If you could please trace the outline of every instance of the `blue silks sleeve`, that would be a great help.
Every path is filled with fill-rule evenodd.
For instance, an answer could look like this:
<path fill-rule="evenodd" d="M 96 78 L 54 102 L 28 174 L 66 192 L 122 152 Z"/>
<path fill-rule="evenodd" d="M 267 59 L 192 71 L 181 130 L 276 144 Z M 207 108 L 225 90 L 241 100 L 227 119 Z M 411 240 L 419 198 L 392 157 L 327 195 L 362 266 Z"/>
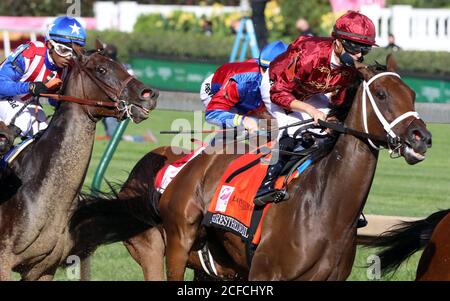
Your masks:
<path fill-rule="evenodd" d="M 23 76 L 25 67 L 25 63 L 23 58 L 20 54 L 14 57 L 8 57 L 4 63 L 0 67 L 0 99 L 10 96 L 14 96 L 26 93 L 28 93 L 28 89 L 30 84 L 29 82 L 20 82 L 21 77 Z"/>
<path fill-rule="evenodd" d="M 237 114 L 231 113 L 227 111 L 219 110 L 210 110 L 205 113 L 205 118 L 207 122 L 213 124 L 218 125 L 222 127 L 230 128 L 242 125 L 242 121 L 244 116 Z"/>

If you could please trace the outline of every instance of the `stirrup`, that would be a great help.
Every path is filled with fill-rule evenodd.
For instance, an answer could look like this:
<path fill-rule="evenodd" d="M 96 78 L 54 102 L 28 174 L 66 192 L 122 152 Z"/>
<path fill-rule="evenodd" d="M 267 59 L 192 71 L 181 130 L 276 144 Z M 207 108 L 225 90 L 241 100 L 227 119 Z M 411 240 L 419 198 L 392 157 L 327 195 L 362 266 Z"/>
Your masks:
<path fill-rule="evenodd" d="M 358 218 L 357 224 L 357 228 L 362 228 L 368 225 L 368 222 L 363 213 L 361 213 L 361 214 Z"/>
<path fill-rule="evenodd" d="M 286 190 L 280 190 L 276 189 L 254 199 L 254 204 L 258 206 L 263 206 L 267 204 L 272 202 L 276 203 L 280 202 L 289 198 L 289 195 Z"/>

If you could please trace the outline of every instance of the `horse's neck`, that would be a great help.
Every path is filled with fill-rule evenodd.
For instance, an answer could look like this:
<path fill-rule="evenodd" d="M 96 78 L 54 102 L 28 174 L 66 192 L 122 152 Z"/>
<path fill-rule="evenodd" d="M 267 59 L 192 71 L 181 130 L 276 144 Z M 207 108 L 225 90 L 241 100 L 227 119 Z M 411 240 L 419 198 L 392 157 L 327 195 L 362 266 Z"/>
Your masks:
<path fill-rule="evenodd" d="M 327 171 L 331 171 L 333 180 L 337 182 L 336 184 L 346 188 L 342 190 L 342 196 L 339 198 L 342 203 L 338 204 L 347 210 L 357 210 L 364 206 L 367 196 L 371 187 L 376 168 L 378 157 L 378 150 L 374 150 L 368 143 L 366 139 L 362 139 L 349 135 L 341 135 L 336 144 L 327 161 Z M 351 109 L 346 119 L 345 125 L 350 128 L 356 129 L 361 131 L 363 128 L 363 120 L 361 114 L 361 107 L 360 98 L 356 97 Z"/>
<path fill-rule="evenodd" d="M 59 204 L 56 207 L 68 210 L 80 189 L 86 174 L 92 152 L 95 134 L 95 124 L 84 111 L 80 105 L 69 103 L 62 103 L 60 107 L 55 113 L 47 129 L 40 139 L 32 146 L 26 154 L 19 159 L 16 166 L 17 171 L 25 185 L 27 184 L 34 183 L 33 188 L 37 185 L 36 194 L 36 199 L 44 202 Z"/>

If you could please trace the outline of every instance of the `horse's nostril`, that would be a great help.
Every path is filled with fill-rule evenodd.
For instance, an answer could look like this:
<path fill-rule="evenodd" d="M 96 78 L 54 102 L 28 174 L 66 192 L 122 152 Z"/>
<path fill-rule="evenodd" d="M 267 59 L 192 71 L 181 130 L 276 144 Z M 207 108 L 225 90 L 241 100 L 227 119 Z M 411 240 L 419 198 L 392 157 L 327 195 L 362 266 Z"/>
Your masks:
<path fill-rule="evenodd" d="M 141 93 L 140 95 L 141 99 L 146 100 L 155 99 L 159 96 L 159 92 L 156 90 L 148 89 L 144 89 Z"/>
<path fill-rule="evenodd" d="M 148 89 L 144 89 L 141 93 L 141 98 L 145 99 L 149 99 L 151 97 L 152 93 L 151 93 L 152 91 Z"/>
<path fill-rule="evenodd" d="M 423 138 L 422 137 L 421 133 L 417 130 L 416 130 L 414 131 L 413 132 L 413 138 L 415 141 L 419 141 Z"/>

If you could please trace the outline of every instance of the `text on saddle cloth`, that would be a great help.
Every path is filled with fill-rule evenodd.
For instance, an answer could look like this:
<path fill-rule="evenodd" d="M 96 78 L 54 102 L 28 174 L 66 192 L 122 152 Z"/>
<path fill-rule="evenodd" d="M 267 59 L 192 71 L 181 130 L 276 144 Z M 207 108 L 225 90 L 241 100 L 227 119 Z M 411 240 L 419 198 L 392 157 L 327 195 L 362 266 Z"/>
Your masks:
<path fill-rule="evenodd" d="M 261 237 L 261 228 L 264 217 L 270 204 L 263 207 L 255 206 L 253 201 L 258 190 L 266 175 L 268 165 L 261 163 L 262 154 L 246 154 L 231 162 L 222 177 L 210 204 L 207 213 L 202 222 L 203 225 L 216 227 L 235 234 L 242 238 L 243 241 L 250 242 L 255 245 L 259 244 Z M 312 159 L 307 159 L 291 173 L 288 176 L 288 180 L 285 180 L 286 176 L 282 176 L 277 180 L 276 188 L 282 188 L 285 183 L 288 183 L 299 176 L 312 163 Z"/>
<path fill-rule="evenodd" d="M 207 226 L 214 226 L 231 232 L 239 236 L 246 241 L 252 240 L 253 236 L 250 230 L 251 220 L 255 205 L 254 206 L 253 200 L 267 172 L 268 165 L 260 163 L 264 154 L 244 154 L 231 162 L 222 176 L 213 197 L 206 215 L 202 223 Z"/>

